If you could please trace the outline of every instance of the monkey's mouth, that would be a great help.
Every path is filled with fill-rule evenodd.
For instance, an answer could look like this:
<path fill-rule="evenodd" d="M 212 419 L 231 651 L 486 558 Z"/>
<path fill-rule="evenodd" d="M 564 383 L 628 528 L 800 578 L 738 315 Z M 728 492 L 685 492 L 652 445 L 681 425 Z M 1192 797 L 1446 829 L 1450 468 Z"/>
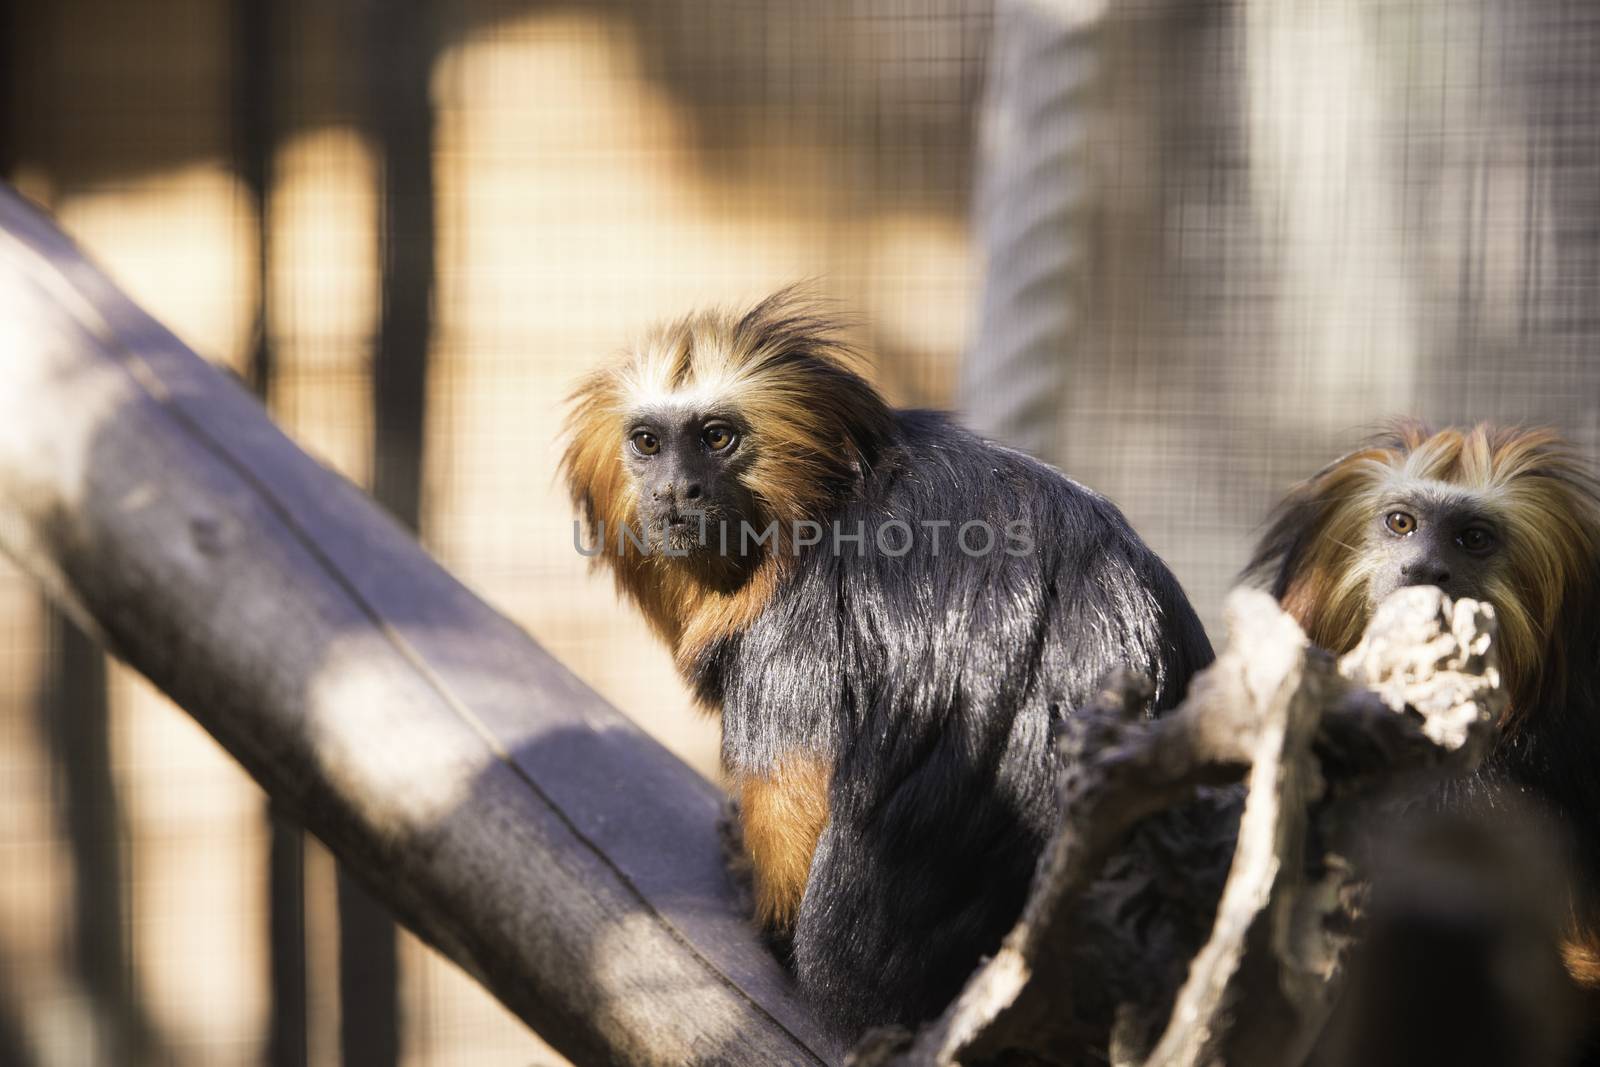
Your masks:
<path fill-rule="evenodd" d="M 689 513 L 672 510 L 663 514 L 660 518 L 659 523 L 663 531 L 673 537 L 677 537 L 691 532 L 698 535 L 705 516 L 701 513 Z"/>
<path fill-rule="evenodd" d="M 663 510 L 648 520 L 649 540 L 654 548 L 668 550 L 675 554 L 681 554 L 701 548 L 706 542 L 705 515 L 701 513 L 672 510 Z"/>

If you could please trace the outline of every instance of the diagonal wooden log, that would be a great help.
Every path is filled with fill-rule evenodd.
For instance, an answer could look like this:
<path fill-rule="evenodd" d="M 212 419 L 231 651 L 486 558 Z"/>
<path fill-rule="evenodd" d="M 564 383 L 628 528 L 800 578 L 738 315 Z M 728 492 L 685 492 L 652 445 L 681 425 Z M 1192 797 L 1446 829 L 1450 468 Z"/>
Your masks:
<path fill-rule="evenodd" d="M 1408 589 L 1381 605 L 1361 646 L 1339 663 L 1309 646 L 1298 626 L 1265 594 L 1242 589 L 1227 602 L 1230 641 L 1174 713 L 1148 721 L 1149 684 L 1132 676 L 1114 677 L 1098 700 L 1069 719 L 1060 743 L 1067 758 L 1062 825 L 1045 852 L 1023 919 L 942 1017 L 916 1033 L 874 1034 L 851 1054 L 858 1067 L 936 1067 L 990 1063 L 1111 1063 L 1165 1067 L 1226 1063 L 1242 1067 L 1299 1063 L 1307 1056 L 1332 1008 L 1359 888 L 1358 874 L 1338 849 L 1377 789 L 1418 773 L 1468 770 L 1486 754 L 1503 701 L 1494 662 L 1492 609 L 1472 601 L 1451 602 L 1435 589 Z"/>
<path fill-rule="evenodd" d="M 839 1054 L 747 922 L 723 868 L 717 830 L 720 792 L 635 728 L 514 626 L 450 576 L 364 494 L 295 447 L 236 382 L 198 358 L 117 289 L 45 217 L 0 185 L 0 543 L 92 632 L 195 716 L 287 811 L 295 813 L 415 931 L 456 961 L 551 1043 L 578 1063 L 653 1064 L 826 1064 Z"/>

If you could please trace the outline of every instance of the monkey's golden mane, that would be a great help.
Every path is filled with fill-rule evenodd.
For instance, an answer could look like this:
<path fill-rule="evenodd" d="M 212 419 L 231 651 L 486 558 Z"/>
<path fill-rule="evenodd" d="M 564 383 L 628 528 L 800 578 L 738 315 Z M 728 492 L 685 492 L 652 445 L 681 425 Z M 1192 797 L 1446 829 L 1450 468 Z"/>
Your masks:
<path fill-rule="evenodd" d="M 776 521 L 779 536 L 734 584 L 708 581 L 704 573 L 658 554 L 603 551 L 595 558 L 611 564 L 620 589 L 634 600 L 683 666 L 718 636 L 740 630 L 761 611 L 786 566 L 795 521 L 818 521 L 848 496 L 892 429 L 892 411 L 864 376 L 864 363 L 842 338 L 838 325 L 793 288 L 775 293 L 745 313 L 702 311 L 653 330 L 641 343 L 585 377 L 571 396 L 562 469 L 572 498 L 592 538 L 603 534 L 614 543 L 620 526 L 638 520 L 638 499 L 623 456 L 629 415 L 654 401 L 671 400 L 734 413 L 745 428 L 741 445 L 754 453 L 738 475 L 756 502 L 760 514 L 747 517 L 758 531 Z"/>
<path fill-rule="evenodd" d="M 1402 419 L 1292 489 L 1276 511 L 1246 573 L 1274 575 L 1274 593 L 1316 644 L 1341 653 L 1356 644 L 1371 612 L 1366 590 L 1371 575 L 1362 548 L 1370 523 L 1395 487 L 1408 482 L 1436 482 L 1471 491 L 1501 526 L 1506 566 L 1485 590 L 1500 623 L 1502 677 L 1511 701 L 1502 726 L 1511 730 L 1564 683 L 1568 667 L 1560 617 L 1568 596 L 1592 597 L 1600 551 L 1600 488 L 1583 459 L 1552 430 L 1479 424 L 1469 428 L 1434 429 L 1420 421 Z"/>

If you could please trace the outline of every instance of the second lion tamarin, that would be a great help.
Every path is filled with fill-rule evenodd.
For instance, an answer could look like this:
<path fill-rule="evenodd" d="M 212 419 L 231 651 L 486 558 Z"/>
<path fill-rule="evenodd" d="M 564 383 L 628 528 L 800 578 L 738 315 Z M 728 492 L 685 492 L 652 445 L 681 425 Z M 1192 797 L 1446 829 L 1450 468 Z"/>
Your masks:
<path fill-rule="evenodd" d="M 1376 603 L 1402 585 L 1434 585 L 1452 597 L 1466 596 L 1492 603 L 1499 619 L 1501 677 L 1510 699 L 1495 752 L 1472 780 L 1448 787 L 1462 804 L 1508 785 L 1550 808 L 1570 831 L 1574 851 L 1571 934 L 1564 948 L 1569 971 L 1581 984 L 1600 988 L 1600 627 L 1600 486 L 1580 456 L 1552 431 L 1489 425 L 1437 430 L 1405 420 L 1293 488 L 1277 509 L 1246 570 L 1263 580 L 1316 644 L 1340 653 L 1356 644 Z"/>
<path fill-rule="evenodd" d="M 666 644 L 701 702 L 721 713 L 723 767 L 739 800 L 761 923 L 790 941 L 799 984 L 845 1034 L 880 1023 L 915 1023 L 938 1012 L 1019 916 L 1042 845 L 1057 821 L 1057 770 L 1051 726 L 1090 699 L 1104 674 L 1125 665 L 1154 679 L 1157 709 L 1171 707 L 1213 652 L 1177 581 L 1110 502 L 1022 454 L 982 441 L 939 413 L 892 409 L 868 383 L 831 323 L 783 292 L 743 314 L 702 313 L 668 325 L 578 387 L 563 469 L 593 549 Z"/>

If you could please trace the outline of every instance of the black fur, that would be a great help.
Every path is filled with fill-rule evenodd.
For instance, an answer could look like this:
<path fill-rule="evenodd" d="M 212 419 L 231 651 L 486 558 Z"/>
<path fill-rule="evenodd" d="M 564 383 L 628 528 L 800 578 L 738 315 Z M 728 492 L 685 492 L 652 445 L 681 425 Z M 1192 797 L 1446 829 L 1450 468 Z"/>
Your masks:
<path fill-rule="evenodd" d="M 1106 672 L 1125 664 L 1155 679 L 1158 710 L 1173 706 L 1213 651 L 1177 581 L 1110 502 L 1020 453 L 988 444 L 935 412 L 897 412 L 893 438 L 864 471 L 858 494 L 830 520 L 848 534 L 862 524 L 868 539 L 862 556 L 848 542 L 836 553 L 830 539 L 803 552 L 794 574 L 747 631 L 708 650 L 694 675 L 702 696 L 723 706 L 723 760 L 734 772 L 760 774 L 788 753 L 803 752 L 833 766 L 829 820 L 816 850 L 794 933 L 793 960 L 802 988 L 847 1032 L 872 1024 L 913 1023 L 936 1014 L 1018 918 L 1043 844 L 1057 821 L 1057 780 L 1051 724 L 1089 701 Z M 873 537 L 880 524 L 896 519 L 911 523 L 915 537 L 909 554 L 896 558 L 879 551 Z M 961 522 L 989 522 L 998 536 L 992 552 L 970 557 L 954 541 Z M 1012 522 L 1025 524 L 1034 546 L 1021 555 L 1003 533 Z M 948 519 L 937 552 L 921 520 Z"/>

